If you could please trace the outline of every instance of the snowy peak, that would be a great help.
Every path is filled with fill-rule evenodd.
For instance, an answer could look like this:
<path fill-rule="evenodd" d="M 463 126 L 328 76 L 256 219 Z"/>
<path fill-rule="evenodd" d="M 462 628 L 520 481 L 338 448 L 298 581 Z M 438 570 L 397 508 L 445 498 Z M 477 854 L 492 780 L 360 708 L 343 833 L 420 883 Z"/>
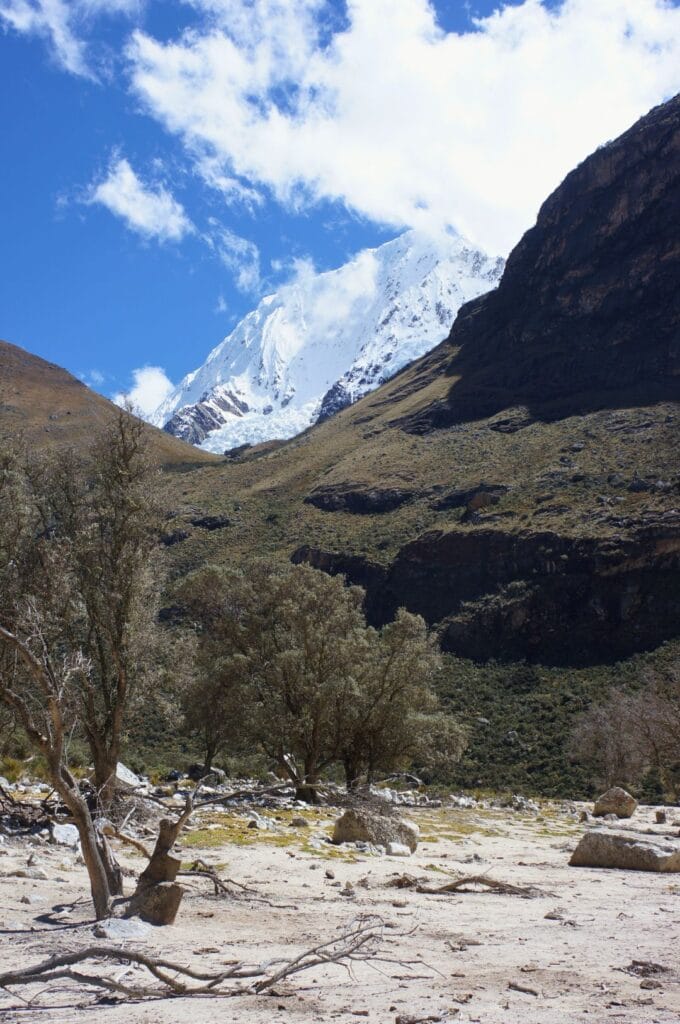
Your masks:
<path fill-rule="evenodd" d="M 446 234 L 435 240 L 410 231 L 376 249 L 365 250 L 337 270 L 317 274 L 307 263 L 298 264 L 294 280 L 260 302 L 210 354 L 203 366 L 189 374 L 151 417 L 153 423 L 209 451 L 221 452 L 245 443 L 290 437 L 353 402 L 441 341 L 448 333 L 460 305 L 496 286 L 503 269 L 503 260 L 487 256 L 459 237 Z"/>

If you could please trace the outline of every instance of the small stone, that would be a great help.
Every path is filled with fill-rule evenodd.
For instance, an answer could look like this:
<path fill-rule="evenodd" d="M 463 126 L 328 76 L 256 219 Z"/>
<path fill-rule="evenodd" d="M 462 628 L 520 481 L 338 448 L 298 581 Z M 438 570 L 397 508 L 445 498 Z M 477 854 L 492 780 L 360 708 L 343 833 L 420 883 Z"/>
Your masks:
<path fill-rule="evenodd" d="M 48 880 L 48 874 L 44 869 L 34 866 L 29 866 L 25 868 L 18 868 L 9 872 L 7 877 L 13 877 L 44 881 Z"/>
<path fill-rule="evenodd" d="M 325 877 L 330 880 L 335 879 L 335 874 L 333 870 L 329 868 L 328 867 L 325 871 Z"/>
<path fill-rule="evenodd" d="M 655 815 L 655 819 L 657 824 L 666 824 L 667 820 L 667 815 L 665 811 L 661 810 L 657 810 Z"/>
<path fill-rule="evenodd" d="M 591 817 L 590 813 L 586 810 L 582 810 L 579 815 L 579 822 L 588 822 Z"/>
<path fill-rule="evenodd" d="M 21 896 L 20 902 L 21 904 L 30 905 L 36 905 L 45 903 L 45 898 L 43 897 L 31 894 Z"/>
<path fill-rule="evenodd" d="M 298 816 L 291 819 L 290 826 L 296 828 L 304 828 L 309 827 L 309 823 L 304 817 Z"/>
<path fill-rule="evenodd" d="M 97 938 L 108 939 L 113 941 L 142 940 L 149 937 L 151 930 L 150 926 L 137 918 L 122 919 L 118 918 L 110 918 L 96 924 L 93 929 L 93 933 Z"/>
<path fill-rule="evenodd" d="M 398 856 L 402 857 L 411 855 L 411 851 L 409 847 L 402 843 L 396 842 L 387 842 L 387 855 L 392 856 Z"/>

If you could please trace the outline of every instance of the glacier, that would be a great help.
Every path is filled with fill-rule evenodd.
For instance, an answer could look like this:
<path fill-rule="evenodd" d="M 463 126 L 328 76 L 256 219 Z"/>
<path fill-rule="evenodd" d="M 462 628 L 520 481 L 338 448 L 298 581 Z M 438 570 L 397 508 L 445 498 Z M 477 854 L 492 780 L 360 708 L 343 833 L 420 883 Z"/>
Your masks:
<path fill-rule="evenodd" d="M 365 250 L 336 270 L 317 272 L 307 263 L 298 264 L 293 280 L 262 300 L 208 356 L 202 366 L 187 375 L 149 418 L 155 425 L 206 450 L 221 453 L 242 445 L 291 437 L 349 405 L 446 338 L 460 305 L 495 287 L 505 266 L 502 258 L 489 256 L 461 237 L 447 232 L 435 237 L 410 230 L 376 248 Z"/>

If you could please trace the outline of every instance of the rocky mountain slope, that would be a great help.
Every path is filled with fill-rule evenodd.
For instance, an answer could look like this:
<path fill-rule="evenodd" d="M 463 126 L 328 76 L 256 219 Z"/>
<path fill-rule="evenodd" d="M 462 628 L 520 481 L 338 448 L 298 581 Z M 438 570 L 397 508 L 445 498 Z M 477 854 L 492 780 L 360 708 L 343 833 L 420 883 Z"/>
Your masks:
<path fill-rule="evenodd" d="M 385 621 L 402 604 L 439 626 L 446 650 L 476 659 L 526 659 L 558 665 L 597 664 L 649 649 L 680 633 L 679 293 L 680 97 L 652 111 L 620 139 L 591 155 L 544 204 L 536 225 L 515 248 L 498 290 L 463 307 L 448 340 L 353 406 L 283 446 L 264 445 L 196 474 L 176 509 L 179 524 L 201 511 L 226 517 L 225 528 L 208 533 L 187 528 L 185 540 L 171 549 L 176 571 L 186 571 L 206 559 L 293 558 L 348 577 L 368 588 L 367 609 L 374 622 Z"/>
<path fill-rule="evenodd" d="M 176 436 L 216 453 L 244 444 L 294 436 L 319 419 L 324 420 L 370 391 L 442 340 L 461 305 L 497 284 L 504 261 L 487 257 L 457 236 L 445 234 L 436 240 L 411 231 L 374 250 L 366 250 L 338 270 L 318 274 L 302 267 L 294 282 L 262 300 L 212 353 L 201 367 L 187 376 L 150 419 Z"/>
<path fill-rule="evenodd" d="M 89 388 L 65 370 L 7 342 L 0 341 L 0 445 L 4 436 L 14 439 L 20 436 L 40 448 L 64 445 L 76 448 L 87 445 L 97 427 L 102 426 L 119 412 L 115 405 Z M 212 461 L 211 457 L 149 425 L 148 434 L 159 464 L 171 466 L 206 464 Z"/>

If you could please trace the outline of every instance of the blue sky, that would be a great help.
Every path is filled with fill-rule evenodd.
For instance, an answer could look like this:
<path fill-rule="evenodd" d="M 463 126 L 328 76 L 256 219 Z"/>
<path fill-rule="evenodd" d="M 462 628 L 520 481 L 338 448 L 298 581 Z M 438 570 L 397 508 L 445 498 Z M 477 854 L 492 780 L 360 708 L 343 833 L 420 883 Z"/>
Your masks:
<path fill-rule="evenodd" d="M 0 0 L 0 112 L 3 146 L 0 176 L 0 336 L 66 367 L 109 396 L 129 387 L 135 369 L 158 366 L 173 382 L 203 361 L 208 352 L 261 297 L 295 274 L 295 260 L 311 260 L 319 270 L 337 266 L 357 251 L 413 227 L 425 232 L 452 226 L 489 251 L 505 253 L 533 221 L 539 204 L 572 166 L 655 104 L 680 90 L 680 7 L 669 0 L 522 0 L 502 7 L 493 0 L 347 0 Z M 168 383 L 158 374 L 146 402 Z"/>

